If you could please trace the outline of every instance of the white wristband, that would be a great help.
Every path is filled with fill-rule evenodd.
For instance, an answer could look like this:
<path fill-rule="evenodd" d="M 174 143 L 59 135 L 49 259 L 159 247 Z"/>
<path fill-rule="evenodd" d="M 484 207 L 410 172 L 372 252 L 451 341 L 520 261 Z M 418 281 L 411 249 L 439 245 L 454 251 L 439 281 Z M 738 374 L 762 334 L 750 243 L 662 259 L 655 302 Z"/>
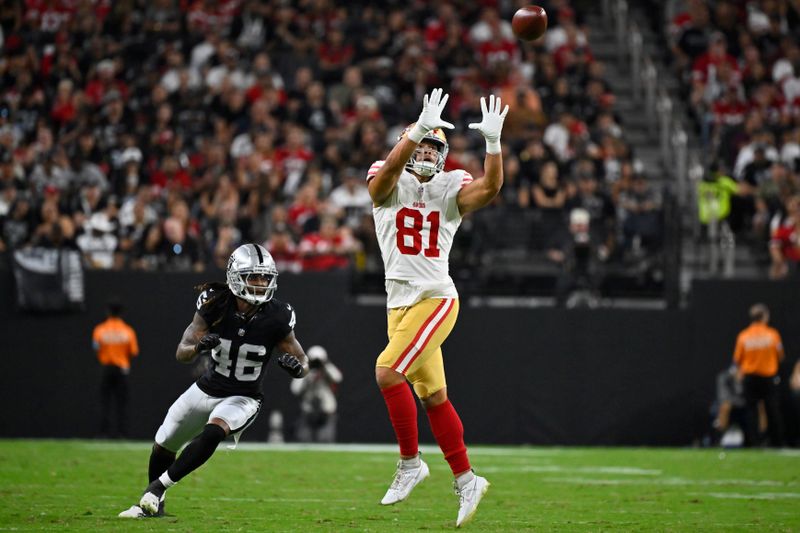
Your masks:
<path fill-rule="evenodd" d="M 487 154 L 492 154 L 492 155 L 501 153 L 501 144 L 499 139 L 493 140 L 486 139 L 486 150 Z"/>
<path fill-rule="evenodd" d="M 418 144 L 428 132 L 429 130 L 424 129 L 419 123 L 416 123 L 412 129 L 408 133 L 408 138 L 414 142 Z"/>

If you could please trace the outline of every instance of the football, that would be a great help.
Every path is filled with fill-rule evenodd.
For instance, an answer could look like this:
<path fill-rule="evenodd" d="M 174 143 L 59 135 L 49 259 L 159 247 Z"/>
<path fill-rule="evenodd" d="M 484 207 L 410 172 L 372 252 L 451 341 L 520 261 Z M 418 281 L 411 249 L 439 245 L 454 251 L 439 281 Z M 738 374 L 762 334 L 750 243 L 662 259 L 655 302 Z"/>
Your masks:
<path fill-rule="evenodd" d="M 512 29 L 516 36 L 521 39 L 527 41 L 532 41 L 541 37 L 547 29 L 547 15 L 545 11 L 542 7 L 534 5 L 529 5 L 518 9 L 513 16 L 512 21 Z"/>

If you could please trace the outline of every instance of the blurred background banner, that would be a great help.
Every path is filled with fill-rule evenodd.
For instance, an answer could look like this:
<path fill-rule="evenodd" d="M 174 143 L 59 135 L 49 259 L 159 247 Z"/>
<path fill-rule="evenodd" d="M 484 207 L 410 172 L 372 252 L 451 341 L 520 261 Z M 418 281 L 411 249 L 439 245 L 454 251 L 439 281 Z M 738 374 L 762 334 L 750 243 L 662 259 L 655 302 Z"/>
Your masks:
<path fill-rule="evenodd" d="M 456 332 L 446 344 L 450 397 L 465 407 L 463 417 L 471 442 L 496 444 L 684 446 L 699 442 L 710 426 L 709 407 L 714 399 L 717 373 L 730 365 L 736 333 L 747 324 L 748 303 L 758 298 L 770 307 L 773 325 L 782 332 L 786 347 L 800 346 L 800 329 L 794 326 L 800 305 L 792 282 L 709 280 L 694 280 L 692 307 L 681 309 L 563 309 L 548 307 L 490 307 L 472 299 L 464 299 Z M 100 408 L 96 391 L 102 372 L 88 343 L 93 326 L 105 317 L 108 295 L 113 294 L 125 303 L 125 321 L 136 327 L 141 355 L 132 363 L 130 438 L 151 439 L 172 399 L 196 379 L 196 367 L 175 361 L 175 348 L 192 317 L 197 294 L 192 288 L 210 279 L 220 279 L 222 273 L 170 273 L 128 272 L 123 283 L 114 271 L 87 270 L 85 313 L 48 313 L 33 317 L 16 311 L 10 301 L 0 302 L 0 322 L 3 326 L 5 350 L 15 357 L 0 357 L 0 404 L 26 406 L 3 412 L 0 438 L 87 438 L 95 435 Z M 337 393 L 337 442 L 392 442 L 392 427 L 384 415 L 379 391 L 373 386 L 375 357 L 385 345 L 385 301 L 367 305 L 355 298 L 347 274 L 326 272 L 280 275 L 279 292 L 297 311 L 296 335 L 308 349 L 323 342 L 344 377 Z M 291 438 L 300 409 L 286 374 L 270 361 L 264 381 L 265 407 L 282 413 L 286 438 Z M 245 434 L 248 440 L 267 440 L 270 417 L 260 416 Z M 786 412 L 787 441 L 800 439 L 797 414 Z M 420 441 L 435 442 L 420 411 Z M 11 294 L 11 275 L 0 275 L 0 294 Z M 782 368 L 784 384 L 790 369 Z"/>
<path fill-rule="evenodd" d="M 85 299 L 83 267 L 80 252 L 76 250 L 64 250 L 34 247 L 15 251 L 13 255 L 13 270 L 16 283 L 16 303 L 19 308 L 28 311 L 62 311 L 82 309 Z"/>

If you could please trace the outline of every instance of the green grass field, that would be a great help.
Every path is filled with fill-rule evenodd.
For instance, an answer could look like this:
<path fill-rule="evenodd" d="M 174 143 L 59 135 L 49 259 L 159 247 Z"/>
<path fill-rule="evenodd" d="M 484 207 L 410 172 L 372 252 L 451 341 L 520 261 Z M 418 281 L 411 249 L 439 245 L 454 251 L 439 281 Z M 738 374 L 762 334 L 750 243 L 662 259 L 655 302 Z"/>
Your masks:
<path fill-rule="evenodd" d="M 117 513 L 135 503 L 145 483 L 149 444 L 140 442 L 0 440 L 0 531 L 166 531 L 174 532 L 283 531 L 453 531 L 458 502 L 452 491 L 450 473 L 437 448 L 423 447 L 432 475 L 404 502 L 388 508 L 377 504 L 391 480 L 396 459 L 391 447 L 271 447 L 243 443 L 233 452 L 222 446 L 207 464 L 169 491 L 166 518 L 130 520 L 116 518 Z M 472 466 L 493 483 L 467 531 L 800 531 L 800 454 L 795 451 L 734 451 L 682 449 L 471 447 Z"/>

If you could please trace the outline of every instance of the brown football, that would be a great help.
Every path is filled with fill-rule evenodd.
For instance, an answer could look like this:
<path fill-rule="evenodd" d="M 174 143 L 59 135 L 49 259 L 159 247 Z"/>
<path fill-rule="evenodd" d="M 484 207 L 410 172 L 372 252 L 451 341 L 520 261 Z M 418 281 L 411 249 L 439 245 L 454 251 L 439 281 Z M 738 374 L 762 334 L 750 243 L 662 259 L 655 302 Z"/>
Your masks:
<path fill-rule="evenodd" d="M 529 5 L 518 9 L 513 16 L 512 21 L 512 28 L 517 37 L 526 41 L 532 41 L 541 37 L 547 29 L 547 15 L 544 9 L 539 6 L 533 5 Z"/>

